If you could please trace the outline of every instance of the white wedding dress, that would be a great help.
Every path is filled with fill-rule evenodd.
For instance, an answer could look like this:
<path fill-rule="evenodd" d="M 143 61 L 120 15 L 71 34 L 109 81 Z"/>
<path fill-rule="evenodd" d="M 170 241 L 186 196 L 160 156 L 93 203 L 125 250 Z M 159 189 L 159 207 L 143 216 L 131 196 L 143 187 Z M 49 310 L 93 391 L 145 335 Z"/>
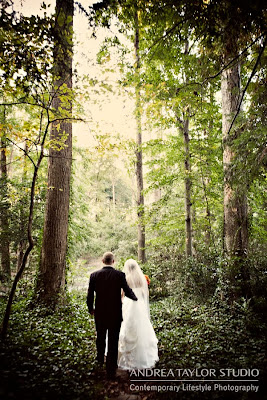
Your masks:
<path fill-rule="evenodd" d="M 153 368 L 158 360 L 158 350 L 157 345 L 158 341 L 151 323 L 150 320 L 149 303 L 147 283 L 145 278 L 138 264 L 133 260 L 128 260 L 125 265 L 125 270 L 127 282 L 134 292 L 139 301 L 134 301 L 124 296 L 122 308 L 123 318 L 120 332 L 119 343 L 118 364 L 119 368 L 128 370 L 133 369 L 142 369 Z M 133 276 L 131 270 L 128 274 L 127 272 L 127 262 L 135 263 L 136 267 Z"/>

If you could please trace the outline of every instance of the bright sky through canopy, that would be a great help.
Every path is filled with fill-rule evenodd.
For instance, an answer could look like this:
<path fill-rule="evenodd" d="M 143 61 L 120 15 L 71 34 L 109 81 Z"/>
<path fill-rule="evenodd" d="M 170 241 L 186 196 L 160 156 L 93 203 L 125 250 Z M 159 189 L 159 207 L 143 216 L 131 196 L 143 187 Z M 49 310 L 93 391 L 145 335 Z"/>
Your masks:
<path fill-rule="evenodd" d="M 85 112 L 84 119 L 88 122 L 84 123 L 74 123 L 73 128 L 74 135 L 77 137 L 77 142 L 79 146 L 90 146 L 93 142 L 93 138 L 95 134 L 110 134 L 114 135 L 119 134 L 124 137 L 133 137 L 135 133 L 135 122 L 133 116 L 133 103 L 129 98 L 110 93 L 106 94 L 93 95 L 92 101 L 89 102 L 84 99 L 80 99 Z M 75 44 L 74 51 L 74 65 L 78 72 L 79 80 L 84 75 L 88 75 L 89 79 L 97 77 L 100 79 L 108 78 L 109 82 L 114 84 L 119 77 L 117 73 L 101 75 L 101 71 L 100 66 L 96 64 L 96 57 L 102 42 L 109 31 L 98 27 L 97 34 L 97 38 L 91 38 L 92 30 L 89 26 L 86 16 L 80 12 L 76 6 L 74 21 Z M 16 11 L 19 11 L 28 16 L 33 15 L 43 15 L 44 11 L 40 9 L 43 2 L 47 5 L 46 13 L 54 13 L 55 5 L 55 0 L 46 1 L 38 0 L 14 0 L 14 7 Z M 92 4 L 97 2 L 90 0 L 82 0 L 82 5 L 86 10 Z M 90 87 L 86 90 L 92 91 Z"/>

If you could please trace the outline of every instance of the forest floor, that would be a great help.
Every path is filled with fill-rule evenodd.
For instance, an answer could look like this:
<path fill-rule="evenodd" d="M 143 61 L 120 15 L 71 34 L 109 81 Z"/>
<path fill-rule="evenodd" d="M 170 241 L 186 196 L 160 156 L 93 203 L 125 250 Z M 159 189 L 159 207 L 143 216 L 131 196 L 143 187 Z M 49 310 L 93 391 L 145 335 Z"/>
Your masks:
<path fill-rule="evenodd" d="M 135 391 L 131 390 L 131 382 L 130 377 L 128 372 L 120 369 L 117 370 L 116 378 L 113 380 L 107 380 L 105 371 L 104 370 L 96 372 L 96 380 L 102 382 L 103 387 L 100 393 L 104 398 L 111 400 L 146 400 L 153 397 L 151 392 L 150 394 L 140 391 Z"/>
<path fill-rule="evenodd" d="M 267 380 L 266 338 L 267 326 L 264 312 L 255 313 L 243 300 L 231 306 L 215 299 L 211 299 L 201 303 L 195 298 L 181 298 L 175 293 L 151 301 L 151 319 L 158 339 L 159 359 L 156 368 L 161 371 L 192 369 L 213 369 L 218 372 L 222 368 L 238 371 L 242 369 L 249 371 L 253 369 L 259 371 L 258 392 L 234 391 L 205 391 L 200 393 L 197 389 L 178 393 L 158 389 L 163 382 L 154 377 L 153 385 L 147 381 L 133 384 L 133 379 L 128 372 L 119 370 L 115 381 L 107 380 L 105 369 L 97 366 L 95 361 L 96 353 L 95 343 L 96 337 L 94 320 L 88 313 L 86 302 L 86 289 L 69 292 L 69 302 L 52 314 L 38 307 L 32 309 L 30 291 L 21 284 L 14 302 L 6 341 L 0 344 L 0 400 L 147 400 L 168 400 L 172 399 L 191 400 L 262 400 L 267 399 L 265 388 Z M 0 298 L 0 318 L 2 318 L 6 302 L 6 295 Z M 93 260 L 92 264 L 87 272 L 96 266 Z M 182 382 L 178 381 L 174 383 L 181 386 Z"/>

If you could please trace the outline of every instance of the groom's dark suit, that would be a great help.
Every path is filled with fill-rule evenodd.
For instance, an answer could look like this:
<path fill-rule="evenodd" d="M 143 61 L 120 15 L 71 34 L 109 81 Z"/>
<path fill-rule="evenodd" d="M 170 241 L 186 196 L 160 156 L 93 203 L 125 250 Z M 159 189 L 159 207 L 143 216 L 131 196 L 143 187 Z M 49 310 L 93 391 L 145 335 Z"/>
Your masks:
<path fill-rule="evenodd" d="M 118 347 L 119 334 L 122 318 L 121 288 L 123 290 L 126 296 L 133 300 L 137 300 L 135 295 L 128 285 L 124 273 L 115 269 L 111 266 L 104 266 L 103 268 L 91 274 L 87 298 L 87 303 L 90 314 L 94 311 L 97 334 L 97 338 L 96 342 L 97 346 L 97 358 L 100 363 L 104 363 L 104 357 L 106 337 L 106 333 L 108 330 L 108 350 L 106 363 L 107 373 L 111 375 L 115 373 L 117 367 Z M 95 312 L 93 307 L 94 299 L 94 292 L 96 293 L 95 306 Z"/>

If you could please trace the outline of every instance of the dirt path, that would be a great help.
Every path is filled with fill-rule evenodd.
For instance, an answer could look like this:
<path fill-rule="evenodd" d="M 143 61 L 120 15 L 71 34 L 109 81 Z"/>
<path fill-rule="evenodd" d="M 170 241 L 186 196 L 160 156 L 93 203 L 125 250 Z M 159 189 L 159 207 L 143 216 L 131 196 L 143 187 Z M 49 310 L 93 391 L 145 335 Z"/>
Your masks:
<path fill-rule="evenodd" d="M 101 268 L 103 264 L 102 263 L 102 257 L 91 257 L 87 259 L 80 259 L 78 262 L 77 266 L 74 270 L 70 281 L 68 285 L 70 291 L 73 290 L 79 290 L 83 291 L 87 290 L 89 281 L 90 275 L 92 272 Z"/>
<path fill-rule="evenodd" d="M 102 398 L 107 398 L 109 400 L 147 400 L 152 398 L 152 393 L 147 393 L 134 391 L 130 389 L 131 382 L 130 381 L 129 372 L 119 369 L 117 371 L 116 379 L 112 380 L 106 380 L 106 373 L 104 369 L 99 369 L 93 374 L 96 382 L 101 382 L 103 385 L 103 389 L 98 393 L 104 397 Z"/>
<path fill-rule="evenodd" d="M 92 271 L 99 269 L 103 266 L 102 261 L 102 257 L 98 257 L 94 258 L 89 258 L 85 265 L 90 272 L 94 272 Z"/>

